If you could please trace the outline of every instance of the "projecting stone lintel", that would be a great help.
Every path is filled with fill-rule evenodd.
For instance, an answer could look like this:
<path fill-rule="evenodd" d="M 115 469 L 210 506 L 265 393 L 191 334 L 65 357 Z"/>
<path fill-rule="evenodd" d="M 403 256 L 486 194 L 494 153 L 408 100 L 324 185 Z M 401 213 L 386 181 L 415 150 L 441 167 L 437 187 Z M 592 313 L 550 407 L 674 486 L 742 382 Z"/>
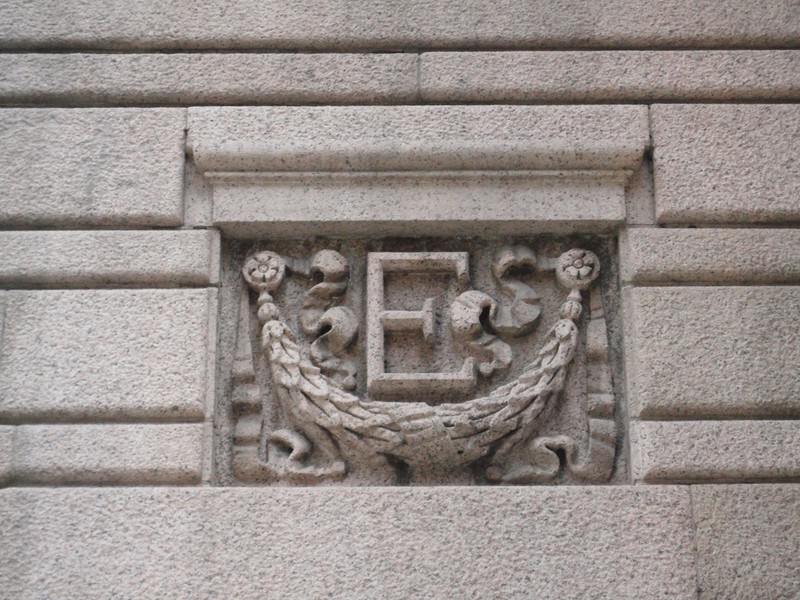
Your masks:
<path fill-rule="evenodd" d="M 496 236 L 538 233 L 613 232 L 625 219 L 624 188 L 629 177 L 640 164 L 649 143 L 646 106 L 498 106 L 215 107 L 191 109 L 186 149 L 196 171 L 211 187 L 211 223 L 229 237 L 352 236 Z"/>
<path fill-rule="evenodd" d="M 189 127 L 186 149 L 199 171 L 317 172 L 536 170 L 581 169 L 633 169 L 641 161 L 649 140 L 647 106 L 463 106 L 446 106 L 242 107 L 198 107 L 189 110 Z"/>
<path fill-rule="evenodd" d="M 442 236 L 464 234 L 488 236 L 528 234 L 532 232 L 561 233 L 611 231 L 625 221 L 625 185 L 631 172 L 623 169 L 590 171 L 453 171 L 326 173 L 213 173 L 205 175 L 213 185 L 213 224 L 230 237 L 248 237 L 269 236 L 273 238 L 302 235 L 345 235 L 349 236 L 412 235 Z"/>

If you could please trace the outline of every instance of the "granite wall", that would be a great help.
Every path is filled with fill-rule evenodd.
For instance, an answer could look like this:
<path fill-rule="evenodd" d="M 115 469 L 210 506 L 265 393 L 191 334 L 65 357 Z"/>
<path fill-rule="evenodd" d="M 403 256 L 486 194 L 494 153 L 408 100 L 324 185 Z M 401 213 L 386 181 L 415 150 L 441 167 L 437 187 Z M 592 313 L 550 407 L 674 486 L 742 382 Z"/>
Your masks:
<path fill-rule="evenodd" d="M 396 1 L 205 2 L 12 0 L 0 4 L 0 490 L 0 596 L 11 598 L 314 598 L 800 598 L 800 64 L 800 4 L 797 0 L 751 1 Z M 618 212 L 603 204 L 591 215 L 547 205 L 535 222 L 582 220 L 618 238 L 621 329 L 619 470 L 613 484 L 560 486 L 278 487 L 221 485 L 215 451 L 221 250 L 226 238 L 264 236 L 276 220 L 213 203 L 204 173 L 220 166 L 213 140 L 304 139 L 310 152 L 330 152 L 339 116 L 320 120 L 319 127 L 285 125 L 302 106 L 341 105 L 365 128 L 386 126 L 402 105 L 450 105 L 471 133 L 449 147 L 456 154 L 510 124 L 491 125 L 507 104 L 532 114 L 522 127 L 540 154 L 588 143 L 632 172 Z M 403 125 L 391 136 L 419 141 L 431 132 Z M 373 220 L 394 218 L 388 205 L 373 207 Z M 323 222 L 349 222 L 357 217 L 334 211 Z"/>

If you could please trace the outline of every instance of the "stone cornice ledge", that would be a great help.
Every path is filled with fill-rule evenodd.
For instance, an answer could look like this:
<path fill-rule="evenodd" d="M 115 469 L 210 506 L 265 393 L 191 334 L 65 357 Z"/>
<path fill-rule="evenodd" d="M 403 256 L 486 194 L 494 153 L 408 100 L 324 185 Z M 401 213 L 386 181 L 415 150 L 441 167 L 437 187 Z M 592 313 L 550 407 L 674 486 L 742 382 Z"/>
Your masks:
<path fill-rule="evenodd" d="M 617 105 L 613 106 L 412 106 L 378 107 L 209 107 L 190 109 L 187 149 L 198 172 L 203 173 L 213 187 L 212 223 L 234 237 L 318 235 L 440 235 L 467 234 L 498 235 L 538 232 L 596 231 L 613 229 L 625 220 L 624 189 L 628 177 L 641 161 L 649 141 L 646 107 Z"/>

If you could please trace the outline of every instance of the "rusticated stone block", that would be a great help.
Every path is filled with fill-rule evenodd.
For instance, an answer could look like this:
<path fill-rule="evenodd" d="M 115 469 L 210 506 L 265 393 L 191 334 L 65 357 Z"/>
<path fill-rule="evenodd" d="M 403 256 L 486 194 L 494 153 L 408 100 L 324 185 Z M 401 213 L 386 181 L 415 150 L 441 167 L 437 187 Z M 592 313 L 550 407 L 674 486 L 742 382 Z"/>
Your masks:
<path fill-rule="evenodd" d="M 653 283 L 686 283 L 697 282 L 739 284 L 762 283 L 768 284 L 800 282 L 800 229 L 687 229 L 635 228 L 624 231 L 620 239 L 620 272 L 623 281 L 640 284 Z"/>
<path fill-rule="evenodd" d="M 218 283 L 219 273 L 219 234 L 213 230 L 184 230 L 180 231 L 14 231 L 0 232 L 0 282 L 61 287 L 76 285 L 141 284 L 197 285 Z"/>
<path fill-rule="evenodd" d="M 423 54 L 420 59 L 421 97 L 428 102 L 595 102 L 784 100 L 800 98 L 800 52 L 793 50 L 756 51 L 665 51 L 517 52 L 439 52 Z"/>
<path fill-rule="evenodd" d="M 191 4 L 139 0 L 133 5 L 123 0 L 104 1 L 88 0 L 66 4 L 40 0 L 5 4 L 0 12 L 0 47 L 7 49 L 53 48 L 130 49 L 216 48 L 350 50 L 429 48 L 592 48 L 749 47 L 764 48 L 799 45 L 800 41 L 796 4 L 790 0 L 755 3 L 745 0 L 710 0 L 705 2 L 625 0 L 575 4 L 556 0 L 530 2 L 514 0 L 448 2 L 421 0 L 372 0 L 367 6 L 342 0 L 302 0 L 294 2 L 242 0 Z"/>
<path fill-rule="evenodd" d="M 631 459 L 634 479 L 638 481 L 686 483 L 709 481 L 733 482 L 762 481 L 800 477 L 800 421 L 729 421 L 684 421 L 632 422 L 630 427 L 631 443 Z"/>
<path fill-rule="evenodd" d="M 119 109 L 5 109 L 0 112 L 0 180 L 5 181 L 0 196 L 0 223 L 7 226 L 120 226 L 179 225 L 182 221 L 182 209 L 185 111 L 181 109 Z"/>
<path fill-rule="evenodd" d="M 205 103 L 231 104 L 252 103 L 338 103 L 357 104 L 381 102 L 409 102 L 417 97 L 417 55 L 404 53 L 386 54 L 202 54 L 70 54 L 8 54 L 0 56 L 0 71 L 6 75 L 0 85 L 0 102 L 31 103 L 54 103 L 71 105 L 156 104 L 172 104 L 183 105 Z"/>
<path fill-rule="evenodd" d="M 201 488 L 59 489 L 11 489 L 0 494 L 0 527 L 4 531 L 5 551 L 0 554 L 0 587 L 15 597 L 28 599 L 94 595 L 105 597 L 118 593 L 138 597 L 205 598 L 235 594 L 237 598 L 307 598 L 328 597 L 432 598 L 535 597 L 543 600 L 589 597 L 695 599 L 692 528 L 688 489 L 682 487 L 440 488 L 309 489 Z"/>
<path fill-rule="evenodd" d="M 800 346 L 797 342 L 797 325 L 800 321 L 800 287 L 751 287 L 635 288 L 626 290 L 623 295 L 626 347 L 626 376 L 632 415 L 647 418 L 671 418 L 744 417 L 783 418 L 800 414 Z"/>
<path fill-rule="evenodd" d="M 739 223 L 800 221 L 800 150 L 796 140 L 800 137 L 800 105 L 657 105 L 652 107 L 656 216 L 659 223 Z"/>
<path fill-rule="evenodd" d="M 199 483 L 201 478 L 203 443 L 203 424 L 92 424 L 70 425 L 18 425 L 14 453 L 14 480 L 24 483 L 57 484 L 178 484 Z"/>
<path fill-rule="evenodd" d="M 0 419 L 14 421 L 76 419 L 198 419 L 203 417 L 213 386 L 216 307 L 216 289 L 173 290 L 9 291 L 6 295 L 6 317 L 0 368 Z"/>
<path fill-rule="evenodd" d="M 13 452 L 14 426 L 4 426 L 0 425 L 0 486 L 5 485 L 11 479 L 13 468 Z"/>
<path fill-rule="evenodd" d="M 696 528 L 698 576 L 701 599 L 730 598 L 746 598 L 756 600 L 796 599 L 800 581 L 800 484 L 773 485 L 694 486 L 691 490 Z"/>

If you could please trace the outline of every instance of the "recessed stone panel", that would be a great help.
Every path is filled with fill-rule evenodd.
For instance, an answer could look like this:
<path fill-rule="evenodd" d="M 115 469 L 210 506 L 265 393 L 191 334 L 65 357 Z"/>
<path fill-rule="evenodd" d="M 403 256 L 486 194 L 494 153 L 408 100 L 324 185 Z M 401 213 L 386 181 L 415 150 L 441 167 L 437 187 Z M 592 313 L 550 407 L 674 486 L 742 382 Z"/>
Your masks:
<path fill-rule="evenodd" d="M 619 415 L 615 409 L 614 378 L 609 338 L 616 310 L 614 246 L 611 237 L 539 237 L 496 240 L 421 238 L 282 240 L 228 243 L 225 255 L 222 312 L 223 317 L 217 477 L 222 482 L 317 484 L 474 483 L 580 483 L 616 480 Z"/>

